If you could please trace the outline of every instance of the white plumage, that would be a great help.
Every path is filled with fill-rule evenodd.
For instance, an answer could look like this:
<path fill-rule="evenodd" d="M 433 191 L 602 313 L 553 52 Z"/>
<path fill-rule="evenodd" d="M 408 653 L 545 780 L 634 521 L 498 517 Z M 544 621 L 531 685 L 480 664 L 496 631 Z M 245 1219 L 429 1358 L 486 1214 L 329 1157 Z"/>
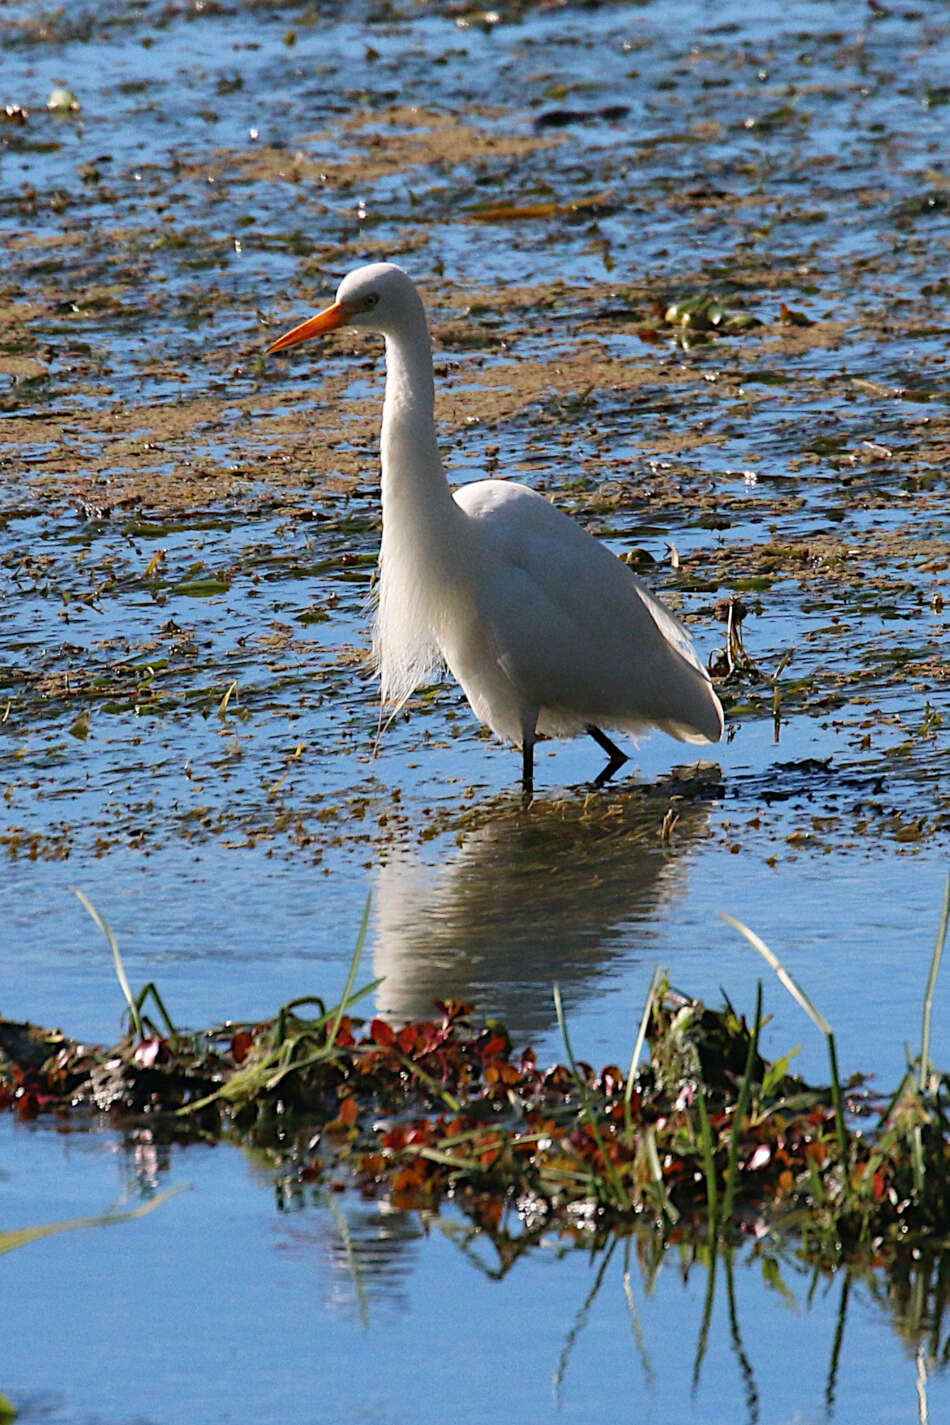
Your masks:
<path fill-rule="evenodd" d="M 424 309 L 413 283 L 400 267 L 385 262 L 356 269 L 345 278 L 331 307 L 287 333 L 268 349 L 273 352 L 346 324 L 379 332 L 385 337 L 387 374 L 381 440 L 383 530 L 374 646 L 384 703 L 397 707 L 444 662 L 460 683 L 476 716 L 499 736 L 522 746 L 524 789 L 531 790 L 536 736 L 568 737 L 588 730 L 610 755 L 609 771 L 626 759 L 601 729 L 618 728 L 635 735 L 654 725 L 687 743 L 718 741 L 724 725 L 721 706 L 687 632 L 615 555 L 539 494 L 518 483 L 491 478 L 450 491 L 435 442 L 433 361 Z"/>

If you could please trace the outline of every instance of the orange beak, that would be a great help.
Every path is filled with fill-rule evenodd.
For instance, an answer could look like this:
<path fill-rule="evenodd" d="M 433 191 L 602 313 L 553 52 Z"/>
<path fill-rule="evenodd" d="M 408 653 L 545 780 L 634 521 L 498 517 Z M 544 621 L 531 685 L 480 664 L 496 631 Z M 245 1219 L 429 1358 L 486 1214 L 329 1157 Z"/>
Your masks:
<path fill-rule="evenodd" d="M 268 347 L 266 354 L 272 354 L 333 330 L 346 322 L 349 313 L 338 301 L 322 312 L 308 319 L 279 338 Z"/>

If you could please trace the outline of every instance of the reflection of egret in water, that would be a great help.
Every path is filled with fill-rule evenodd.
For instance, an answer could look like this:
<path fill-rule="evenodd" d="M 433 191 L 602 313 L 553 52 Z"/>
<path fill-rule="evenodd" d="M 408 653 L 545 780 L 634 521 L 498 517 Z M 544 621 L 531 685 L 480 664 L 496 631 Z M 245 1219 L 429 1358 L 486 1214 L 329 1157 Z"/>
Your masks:
<path fill-rule="evenodd" d="M 509 802 L 493 817 L 463 836 L 458 852 L 443 867 L 431 868 L 407 851 L 380 868 L 375 895 L 375 974 L 385 977 L 377 992 L 377 1012 L 397 1020 L 431 1016 L 435 999 L 473 1000 L 480 1015 L 499 1015 L 516 1036 L 544 1031 L 554 1020 L 551 984 L 559 981 L 568 1004 L 588 979 L 607 973 L 611 961 L 630 954 L 632 924 L 647 953 L 651 920 L 682 889 L 688 867 L 683 847 L 706 832 L 710 783 L 705 781 L 706 799 L 694 799 L 698 783 L 681 778 L 650 788 L 533 804 L 527 811 Z M 669 813 L 678 818 L 670 843 L 660 834 Z"/>

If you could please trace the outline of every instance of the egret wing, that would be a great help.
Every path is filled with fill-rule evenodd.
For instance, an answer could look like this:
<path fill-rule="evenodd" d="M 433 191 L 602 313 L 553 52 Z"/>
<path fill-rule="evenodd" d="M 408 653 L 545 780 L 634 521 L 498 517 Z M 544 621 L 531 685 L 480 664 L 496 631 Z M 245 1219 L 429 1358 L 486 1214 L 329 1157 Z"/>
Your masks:
<path fill-rule="evenodd" d="M 519 484 L 487 480 L 456 491 L 456 501 L 478 526 L 478 547 L 484 561 L 479 612 L 490 630 L 496 657 L 523 697 L 551 714 L 572 709 L 574 726 L 590 721 L 636 730 L 652 722 L 682 737 L 714 741 L 721 733 L 721 709 L 687 632 L 610 550 L 537 493 Z"/>

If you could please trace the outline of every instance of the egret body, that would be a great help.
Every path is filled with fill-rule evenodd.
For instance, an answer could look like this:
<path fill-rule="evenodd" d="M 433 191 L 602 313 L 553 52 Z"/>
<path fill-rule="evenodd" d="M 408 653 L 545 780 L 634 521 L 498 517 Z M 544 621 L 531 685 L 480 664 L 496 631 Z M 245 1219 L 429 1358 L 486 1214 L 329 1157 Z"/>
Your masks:
<path fill-rule="evenodd" d="M 333 305 L 285 334 L 268 349 L 273 353 L 344 325 L 379 332 L 386 341 L 386 381 L 381 437 L 383 531 L 373 649 L 384 703 L 397 708 L 444 663 L 459 682 L 477 718 L 499 736 L 522 747 L 524 790 L 532 790 L 534 744 L 540 735 L 565 739 L 588 731 L 609 754 L 606 776 L 627 759 L 602 729 L 620 729 L 635 736 L 655 725 L 683 742 L 718 742 L 723 730 L 722 706 L 684 628 L 608 548 L 534 490 L 515 482 L 488 478 L 451 491 L 437 449 L 432 354 L 425 312 L 415 285 L 399 266 L 381 262 L 354 270 L 341 282 Z"/>

